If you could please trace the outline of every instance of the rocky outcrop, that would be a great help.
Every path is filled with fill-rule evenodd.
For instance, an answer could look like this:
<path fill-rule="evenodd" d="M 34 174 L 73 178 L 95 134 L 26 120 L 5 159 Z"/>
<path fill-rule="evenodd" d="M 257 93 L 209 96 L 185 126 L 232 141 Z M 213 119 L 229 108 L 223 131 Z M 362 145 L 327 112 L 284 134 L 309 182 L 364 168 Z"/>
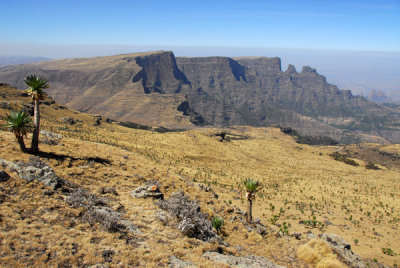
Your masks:
<path fill-rule="evenodd" d="M 185 195 L 183 191 L 179 191 L 181 192 L 174 193 L 169 199 L 165 200 L 161 200 L 158 204 L 161 209 L 165 210 L 172 216 L 178 218 L 178 227 L 186 236 L 196 238 L 203 241 L 213 241 L 218 237 L 212 228 L 211 223 L 207 218 L 205 214 L 202 213 L 200 208 L 197 202 L 191 200 Z"/>
<path fill-rule="evenodd" d="M 340 261 L 341 261 L 350 267 L 355 268 L 361 268 L 368 267 L 368 265 L 362 260 L 360 256 L 359 256 L 351 250 L 351 245 L 345 241 L 341 238 L 334 234 L 321 234 L 319 237 L 328 243 L 332 250 L 338 257 Z"/>
<path fill-rule="evenodd" d="M 0 160 L 0 164 L 3 168 L 7 168 L 13 172 L 17 172 L 20 178 L 25 180 L 29 182 L 36 180 L 42 183 L 46 186 L 50 187 L 54 189 L 57 189 L 64 185 L 65 181 L 57 176 L 52 168 L 42 161 L 41 161 L 39 157 L 31 156 L 28 162 L 20 161 L 16 163 L 11 162 L 1 159 Z"/>
<path fill-rule="evenodd" d="M 135 75 L 132 80 L 133 83 L 141 81 L 144 89 L 144 93 L 148 94 L 157 92 L 162 94 L 171 93 L 179 93 L 183 87 L 190 85 L 190 83 L 187 79 L 184 73 L 183 73 L 178 69 L 175 58 L 173 53 L 169 52 L 161 52 L 161 53 L 144 56 L 135 57 L 136 63 L 143 69 Z"/>

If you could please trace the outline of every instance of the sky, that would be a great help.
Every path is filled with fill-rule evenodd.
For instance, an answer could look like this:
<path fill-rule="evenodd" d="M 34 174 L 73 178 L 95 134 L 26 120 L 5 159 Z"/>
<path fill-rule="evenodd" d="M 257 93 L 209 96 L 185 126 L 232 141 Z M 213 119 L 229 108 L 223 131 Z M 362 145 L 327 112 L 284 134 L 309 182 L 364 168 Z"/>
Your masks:
<path fill-rule="evenodd" d="M 337 0 L 333 1 L 317 0 L 271 0 L 145 0 L 98 0 L 94 1 L 88 0 L 14 0 L 1 0 L 2 14 L 0 18 L 2 54 L 9 54 L 6 48 L 14 46 L 25 46 L 29 55 L 29 45 L 36 50 L 40 47 L 67 47 L 85 46 L 168 47 L 186 47 L 283 48 L 400 52 L 400 0 Z"/>
<path fill-rule="evenodd" d="M 352 89 L 362 93 L 364 89 L 397 90 L 400 102 L 400 0 L 222 0 L 34 0 L 0 0 L 1 7 L 0 26 L 0 55 L 37 56 L 52 58 L 85 57 L 101 56 L 157 50 L 172 50 L 176 56 L 256 56 L 281 57 L 283 71 L 290 62 L 299 70 L 306 64 L 327 75 L 328 80 L 343 87 Z"/>

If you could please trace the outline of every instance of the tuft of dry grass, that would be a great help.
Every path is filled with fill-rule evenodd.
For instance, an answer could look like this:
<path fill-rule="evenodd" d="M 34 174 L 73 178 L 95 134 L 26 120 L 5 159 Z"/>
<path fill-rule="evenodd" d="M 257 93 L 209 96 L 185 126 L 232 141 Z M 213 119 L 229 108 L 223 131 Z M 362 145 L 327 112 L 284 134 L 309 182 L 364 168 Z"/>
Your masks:
<path fill-rule="evenodd" d="M 318 268 L 342 268 L 347 267 L 339 261 L 338 261 L 337 257 L 332 251 L 329 245 L 324 241 L 320 239 L 313 239 L 305 244 L 300 246 L 297 251 L 298 257 L 303 260 L 307 263 L 312 265 Z"/>

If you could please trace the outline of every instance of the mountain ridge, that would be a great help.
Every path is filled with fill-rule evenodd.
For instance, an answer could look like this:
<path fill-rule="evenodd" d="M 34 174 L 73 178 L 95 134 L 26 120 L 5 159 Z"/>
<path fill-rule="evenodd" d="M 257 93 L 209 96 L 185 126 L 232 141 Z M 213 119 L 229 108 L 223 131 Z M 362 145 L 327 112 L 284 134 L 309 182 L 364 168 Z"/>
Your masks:
<path fill-rule="evenodd" d="M 23 89 L 23 78 L 33 72 L 47 77 L 52 85 L 48 92 L 59 102 L 72 108 L 91 113 L 99 113 L 114 119 L 173 128 L 191 128 L 204 125 L 223 127 L 237 125 L 266 126 L 276 125 L 295 128 L 301 135 L 313 135 L 328 136 L 344 143 L 364 141 L 382 141 L 381 137 L 391 142 L 400 143 L 400 113 L 396 110 L 373 103 L 360 96 L 355 96 L 348 90 L 341 90 L 335 86 L 327 83 L 325 76 L 318 74 L 315 69 L 305 65 L 299 73 L 293 65 L 282 71 L 280 58 L 254 57 L 175 57 L 172 51 L 158 51 L 146 53 L 135 53 L 104 57 L 56 60 L 20 66 L 9 66 L 0 68 L 0 80 Z"/>

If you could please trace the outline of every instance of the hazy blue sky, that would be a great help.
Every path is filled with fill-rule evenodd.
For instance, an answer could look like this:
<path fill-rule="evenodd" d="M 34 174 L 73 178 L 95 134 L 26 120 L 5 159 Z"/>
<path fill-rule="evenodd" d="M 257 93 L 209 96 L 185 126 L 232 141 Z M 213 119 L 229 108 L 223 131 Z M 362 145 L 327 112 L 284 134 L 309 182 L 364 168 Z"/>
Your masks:
<path fill-rule="evenodd" d="M 400 0 L 305 0 L 282 1 L 274 0 L 149 0 L 98 0 L 94 1 L 84 0 L 18 0 L 12 1 L 2 0 L 0 21 L 1 33 L 1 54 L 10 54 L 8 48 L 36 44 L 27 49 L 26 55 L 31 50 L 40 49 L 40 45 L 104 45 L 190 47 L 255 47 L 328 49 L 400 52 Z M 41 55 L 46 56 L 46 48 Z"/>
<path fill-rule="evenodd" d="M 81 57 L 99 56 L 157 50 L 172 50 L 178 56 L 256 56 L 281 57 L 283 71 L 292 62 L 300 72 L 302 66 L 307 65 L 317 68 L 318 72 L 327 76 L 328 81 L 360 94 L 373 89 L 388 91 L 400 101 L 400 0 L 255 0 L 95 0 L 0 0 L 1 7 L 0 26 L 0 55 L 13 55 L 42 56 L 52 58 Z"/>

